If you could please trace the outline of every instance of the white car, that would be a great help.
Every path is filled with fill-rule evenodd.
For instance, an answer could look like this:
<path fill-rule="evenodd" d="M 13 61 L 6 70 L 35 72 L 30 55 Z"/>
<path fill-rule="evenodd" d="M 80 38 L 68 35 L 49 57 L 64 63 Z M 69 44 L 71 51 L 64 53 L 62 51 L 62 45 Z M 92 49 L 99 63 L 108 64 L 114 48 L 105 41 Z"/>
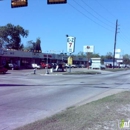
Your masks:
<path fill-rule="evenodd" d="M 37 63 L 33 63 L 32 66 L 34 68 L 40 69 L 41 68 L 40 65 L 35 64 Z"/>
<path fill-rule="evenodd" d="M 106 69 L 106 66 L 104 65 L 100 65 L 100 69 Z"/>
<path fill-rule="evenodd" d="M 78 67 L 74 64 L 70 65 L 70 66 L 67 64 L 64 66 L 68 68 L 70 67 L 72 68 L 76 68 Z"/>

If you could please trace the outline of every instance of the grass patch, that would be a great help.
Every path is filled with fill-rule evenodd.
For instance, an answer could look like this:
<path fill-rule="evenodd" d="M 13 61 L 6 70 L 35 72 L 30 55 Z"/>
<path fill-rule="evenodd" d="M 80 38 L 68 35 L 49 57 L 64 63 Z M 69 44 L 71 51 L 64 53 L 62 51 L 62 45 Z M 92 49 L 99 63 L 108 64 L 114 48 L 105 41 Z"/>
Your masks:
<path fill-rule="evenodd" d="M 65 75 L 82 75 L 95 74 L 101 74 L 101 72 L 93 71 L 81 72 L 83 71 L 76 71 L 78 72 L 73 72 L 69 73 L 69 72 L 62 74 Z"/>
<path fill-rule="evenodd" d="M 55 115 L 49 118 L 43 119 L 27 125 L 20 128 L 14 129 L 17 130 L 101 130 L 110 129 L 115 130 L 119 129 L 118 125 L 118 121 L 120 121 L 123 119 L 127 121 L 128 118 L 130 118 L 130 92 L 128 91 L 126 92 L 124 92 L 110 96 L 106 97 L 96 101 L 91 102 L 79 107 L 71 107 L 65 111 L 61 113 Z M 126 107 L 125 108 L 125 109 L 122 108 Z"/>
<path fill-rule="evenodd" d="M 67 109 L 68 110 L 74 108 L 75 108 L 75 106 L 71 106 L 65 109 Z"/>
<path fill-rule="evenodd" d="M 115 69 L 111 68 L 108 68 L 104 70 L 113 72 L 122 71 L 130 70 L 130 69 L 126 68 L 113 68 Z"/>

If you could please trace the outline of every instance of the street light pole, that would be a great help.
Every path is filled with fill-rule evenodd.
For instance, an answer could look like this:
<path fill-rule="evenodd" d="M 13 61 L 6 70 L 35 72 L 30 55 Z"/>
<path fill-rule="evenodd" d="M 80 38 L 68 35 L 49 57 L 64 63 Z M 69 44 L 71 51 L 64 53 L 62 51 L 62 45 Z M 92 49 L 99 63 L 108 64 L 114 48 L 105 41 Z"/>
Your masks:
<path fill-rule="evenodd" d="M 47 64 L 46 70 L 46 74 L 49 74 L 48 69 L 48 50 L 47 53 L 47 59 L 46 66 Z"/>
<path fill-rule="evenodd" d="M 71 65 L 69 63 L 69 73 L 71 73 Z M 71 52 L 69 56 L 71 59 Z"/>
<path fill-rule="evenodd" d="M 114 50 L 113 61 L 113 68 L 114 70 L 115 60 L 115 55 L 116 43 L 117 35 L 117 31 L 118 27 L 117 29 L 118 25 L 118 20 L 116 20 L 116 23 L 115 34 L 114 46 Z"/>

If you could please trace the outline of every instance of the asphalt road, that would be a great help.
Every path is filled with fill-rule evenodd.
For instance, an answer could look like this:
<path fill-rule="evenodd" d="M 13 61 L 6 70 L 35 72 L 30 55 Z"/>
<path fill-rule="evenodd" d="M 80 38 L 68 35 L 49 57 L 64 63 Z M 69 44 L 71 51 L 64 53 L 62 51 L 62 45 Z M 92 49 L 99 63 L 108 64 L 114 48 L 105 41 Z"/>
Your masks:
<path fill-rule="evenodd" d="M 55 73 L 47 75 L 45 74 L 45 70 L 38 70 L 34 76 L 33 70 L 22 70 L 18 71 L 14 70 L 10 70 L 6 75 L 0 75 L 0 130 L 10 130 L 37 120 L 42 119 L 46 117 L 54 114 L 63 110 L 68 107 L 75 105 L 80 105 L 85 103 L 102 97 L 110 94 L 115 93 L 120 91 L 129 90 L 130 82 L 130 70 L 118 72 L 115 73 L 102 71 L 102 74 L 92 75 L 63 75 L 60 73 Z M 79 69 L 83 71 L 86 69 Z"/>

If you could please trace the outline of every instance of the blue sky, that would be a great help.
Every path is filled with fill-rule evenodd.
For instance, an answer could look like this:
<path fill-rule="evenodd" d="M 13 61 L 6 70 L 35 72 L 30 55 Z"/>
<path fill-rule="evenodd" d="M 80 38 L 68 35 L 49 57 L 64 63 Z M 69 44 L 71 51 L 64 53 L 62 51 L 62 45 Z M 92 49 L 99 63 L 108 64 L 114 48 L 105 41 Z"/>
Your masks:
<path fill-rule="evenodd" d="M 22 43 L 27 44 L 27 41 L 31 40 L 35 41 L 38 37 L 41 39 L 41 43 L 42 51 L 45 52 L 50 51 L 54 51 L 58 53 L 62 50 L 65 54 L 67 50 L 66 44 L 67 42 L 66 38 L 66 34 L 76 37 L 75 50 L 75 55 L 79 52 L 83 51 L 83 45 L 95 45 L 95 53 L 99 53 L 100 55 L 104 55 L 108 52 L 113 52 L 114 43 L 115 27 L 116 21 L 118 18 L 118 27 L 117 44 L 116 48 L 122 49 L 122 54 L 130 54 L 130 16 L 129 12 L 130 4 L 130 0 L 68 0 L 66 4 L 58 4 L 48 5 L 46 0 L 28 0 L 28 7 L 11 8 L 11 0 L 4 0 L 0 2 L 0 26 L 3 26 L 9 23 L 22 26 L 24 29 L 29 30 L 29 34 L 27 38 L 22 38 Z"/>

